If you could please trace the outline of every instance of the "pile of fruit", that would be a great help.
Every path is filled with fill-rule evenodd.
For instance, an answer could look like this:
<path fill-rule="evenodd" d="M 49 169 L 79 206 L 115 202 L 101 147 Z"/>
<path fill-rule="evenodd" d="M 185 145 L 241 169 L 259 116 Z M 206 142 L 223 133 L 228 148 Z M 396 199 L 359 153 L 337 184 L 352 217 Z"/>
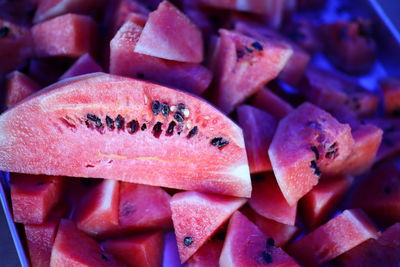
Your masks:
<path fill-rule="evenodd" d="M 400 78 L 388 77 L 368 86 L 377 90 L 367 90 L 357 79 L 377 70 L 377 46 L 371 20 L 366 17 L 352 17 L 343 5 L 336 9 L 338 15 L 346 13 L 348 18 L 326 23 L 320 14 L 335 1 L 313 0 L 170 0 L 21 0 L 17 1 L 0 1 L 0 85 L 5 96 L 4 111 L 0 116 L 0 170 L 10 173 L 10 187 L 13 218 L 20 228 L 32 266 L 179 266 L 183 264 L 190 267 L 317 266 L 400 266 Z"/>

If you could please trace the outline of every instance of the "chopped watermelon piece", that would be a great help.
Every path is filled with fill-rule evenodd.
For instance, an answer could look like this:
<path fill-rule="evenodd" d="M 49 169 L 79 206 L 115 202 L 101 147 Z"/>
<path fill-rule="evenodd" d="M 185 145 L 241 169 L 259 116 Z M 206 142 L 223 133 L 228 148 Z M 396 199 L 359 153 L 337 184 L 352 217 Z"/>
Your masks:
<path fill-rule="evenodd" d="M 76 61 L 63 75 L 59 78 L 60 80 L 76 76 L 95 72 L 103 72 L 103 70 L 101 66 L 97 64 L 97 62 L 90 56 L 91 55 L 87 53 L 83 55 L 78 59 Z"/>
<path fill-rule="evenodd" d="M 285 198 L 280 190 L 273 173 L 269 172 L 264 174 L 257 175 L 256 179 L 253 179 L 252 185 L 253 187 L 252 195 L 249 201 L 249 205 L 260 215 L 268 219 L 274 220 L 280 223 L 290 225 L 294 225 L 296 220 L 297 209 L 297 205 L 290 206 L 287 202 Z"/>
<path fill-rule="evenodd" d="M 102 251 L 99 244 L 79 230 L 72 221 L 64 219 L 60 222 L 51 255 L 50 266 L 58 266 L 62 267 L 75 266 L 97 266 L 101 267 L 120 266 L 111 256 Z"/>
<path fill-rule="evenodd" d="M 18 71 L 15 71 L 7 75 L 6 96 L 6 107 L 10 107 L 19 102 L 40 89 L 39 85 L 34 81 L 24 74 Z"/>
<path fill-rule="evenodd" d="M 182 263 L 186 262 L 219 228 L 222 224 L 226 222 L 233 213 L 244 204 L 246 200 L 242 198 L 238 198 L 200 193 L 192 191 L 178 193 L 173 196 L 170 203 L 172 212 L 172 218 L 174 226 L 180 258 Z"/>
<path fill-rule="evenodd" d="M 306 194 L 300 202 L 300 206 L 302 211 L 303 217 L 303 221 L 309 229 L 313 229 L 322 224 L 326 218 L 334 212 L 337 206 L 349 188 L 352 182 L 352 177 L 343 175 L 339 175 L 331 178 L 321 180 L 310 192 Z"/>
<path fill-rule="evenodd" d="M 63 179 L 60 177 L 39 175 L 41 176 L 12 173 L 10 182 L 11 192 L 11 197 L 14 222 L 29 224 L 41 224 L 45 222 L 51 210 L 58 202 L 61 197 L 62 187 L 63 189 Z"/>
<path fill-rule="evenodd" d="M 243 105 L 237 108 L 238 122 L 243 130 L 250 171 L 252 173 L 264 172 L 273 170 L 269 159 L 268 150 L 277 126 L 277 120 L 268 113 L 251 106 Z"/>
<path fill-rule="evenodd" d="M 375 227 L 366 215 L 360 210 L 345 210 L 339 215 L 329 221 L 325 224 L 319 227 L 301 239 L 290 245 L 288 249 L 289 254 L 293 256 L 303 264 L 307 266 L 318 266 L 337 257 L 362 243 L 367 240 L 377 237 L 377 231 Z"/>
<path fill-rule="evenodd" d="M 386 266 L 397 266 L 400 262 L 400 223 L 396 223 L 387 229 L 376 239 L 371 239 L 365 242 L 340 256 L 339 258 L 340 266 L 349 267 L 363 267 Z"/>
<path fill-rule="evenodd" d="M 400 79 L 398 78 L 388 78 L 380 82 L 384 97 L 384 103 L 385 111 L 388 116 L 391 116 L 400 117 Z"/>
<path fill-rule="evenodd" d="M 77 227 L 81 230 L 91 235 L 95 235 L 119 224 L 118 212 L 119 198 L 119 181 L 111 180 L 105 180 L 95 186 L 78 207 L 76 218 L 77 222 Z"/>
<path fill-rule="evenodd" d="M 163 250 L 163 245 L 164 241 L 162 232 L 154 232 L 152 233 L 147 233 L 134 236 L 115 239 L 105 241 L 101 244 L 105 251 L 110 253 L 112 255 L 119 261 L 126 264 L 127 266 L 144 267 L 157 267 L 162 266 Z"/>
<path fill-rule="evenodd" d="M 224 241 L 219 239 L 212 239 L 202 246 L 200 248 L 188 261 L 187 264 L 188 267 L 219 267 L 219 260 L 223 245 Z"/>
<path fill-rule="evenodd" d="M 346 161 L 353 149 L 354 143 L 349 125 L 341 124 L 328 113 L 311 104 L 306 102 L 300 106 L 283 119 L 281 120 L 269 149 L 269 155 L 276 178 L 280 188 L 289 205 L 293 205 L 316 185 L 322 174 L 327 175 L 333 175 L 342 171 L 345 166 Z"/>
<path fill-rule="evenodd" d="M 293 111 L 293 107 L 288 103 L 284 100 L 272 92 L 267 88 L 266 88 L 259 90 L 252 98 L 250 104 L 269 113 L 278 119 L 282 119 L 284 117 L 292 111 Z"/>
<path fill-rule="evenodd" d="M 189 18 L 173 5 L 167 1 L 163 1 L 155 11 L 151 12 L 143 30 L 135 47 L 134 52 L 164 59 L 192 63 L 199 63 L 203 61 L 203 43 L 202 34 L 195 24 L 192 23 Z"/>
<path fill-rule="evenodd" d="M 224 111 L 228 113 L 254 93 L 261 89 L 263 85 L 277 77 L 292 54 L 292 50 L 288 47 L 276 42 L 271 41 L 265 43 L 237 32 L 221 29 L 219 42 L 214 53 L 214 74 L 216 86 L 215 103 Z"/>
<path fill-rule="evenodd" d="M 32 33 L 35 51 L 37 57 L 63 56 L 72 57 L 78 57 L 89 52 L 94 52 L 96 42 L 97 28 L 96 22 L 91 17 L 82 15 L 72 14 L 66 14 L 35 25 L 32 29 Z"/>
<path fill-rule="evenodd" d="M 110 73 L 137 78 L 144 79 L 164 84 L 188 91 L 199 95 L 203 93 L 208 87 L 211 81 L 212 75 L 210 71 L 202 65 L 198 64 L 178 62 L 170 61 L 154 57 L 133 52 L 139 39 L 142 29 L 142 27 L 128 20 L 120 29 L 112 40 L 111 44 Z"/>
<path fill-rule="evenodd" d="M 269 238 L 260 231 L 260 229 L 250 221 L 241 213 L 237 211 L 232 216 L 229 223 L 228 230 L 219 262 L 221 267 L 244 267 L 251 266 L 255 267 L 262 266 L 285 266 L 290 267 L 299 266 L 296 262 L 281 249 L 274 246 L 274 240 Z"/>

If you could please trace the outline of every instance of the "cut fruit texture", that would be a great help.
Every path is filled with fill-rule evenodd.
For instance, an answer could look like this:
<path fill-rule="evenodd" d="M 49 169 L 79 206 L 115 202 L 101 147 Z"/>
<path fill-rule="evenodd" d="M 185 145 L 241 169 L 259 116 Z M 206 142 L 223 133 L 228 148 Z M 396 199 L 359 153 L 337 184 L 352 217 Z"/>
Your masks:
<path fill-rule="evenodd" d="M 322 174 L 327 175 L 333 175 L 341 172 L 346 165 L 346 162 L 354 147 L 354 141 L 351 134 L 351 129 L 349 125 L 341 124 L 328 113 L 309 103 L 304 103 L 280 121 L 269 150 L 269 154 L 273 169 L 279 186 L 289 205 L 293 205 L 316 185 Z"/>
<path fill-rule="evenodd" d="M 135 23 L 127 21 L 120 29 L 111 41 L 110 64 L 110 73 L 136 78 L 140 78 L 167 85 L 191 92 L 195 94 L 200 95 L 207 89 L 211 81 L 212 75 L 208 69 L 199 64 L 176 62 L 141 54 L 134 52 L 137 43 L 143 28 Z"/>
<path fill-rule="evenodd" d="M 174 61 L 192 63 L 199 63 L 203 61 L 203 43 L 202 34 L 195 24 L 192 23 L 189 18 L 173 5 L 167 1 L 163 1 L 154 12 L 150 13 L 149 17 L 145 25 L 137 43 L 134 52 L 160 58 Z"/>
<path fill-rule="evenodd" d="M 223 224 L 227 221 L 232 214 L 245 203 L 246 199 L 201 193 L 190 191 L 175 194 L 172 198 L 170 204 L 171 204 L 172 216 L 180 258 L 182 263 L 186 262 L 219 228 Z"/>
<path fill-rule="evenodd" d="M 79 177 L 105 178 L 187 190 L 193 190 L 243 197 L 249 197 L 251 193 L 251 183 L 243 137 L 241 129 L 222 113 L 207 103 L 195 97 L 179 91 L 147 82 L 105 74 L 97 73 L 64 80 L 40 92 L 3 113 L 0 117 L 0 169 L 6 171 Z M 26 121 L 30 121 L 30 127 L 26 127 Z M 135 171 L 130 167 L 135 165 Z"/>
<path fill-rule="evenodd" d="M 97 72 L 103 72 L 103 70 L 101 66 L 97 64 L 97 62 L 90 56 L 91 55 L 87 53 L 83 55 L 78 59 L 76 61 L 59 79 L 60 80 L 80 75 Z"/>
<path fill-rule="evenodd" d="M 220 38 L 214 52 L 213 61 L 213 69 L 215 80 L 216 92 L 214 96 L 214 101 L 221 109 L 227 113 L 231 112 L 233 109 L 244 101 L 250 96 L 262 88 L 264 84 L 277 77 L 286 64 L 292 53 L 292 51 L 289 47 L 273 41 L 263 42 L 234 31 L 229 31 L 222 28 L 219 32 Z"/>
<path fill-rule="evenodd" d="M 202 246 L 200 248 L 188 261 L 187 264 L 188 267 L 219 267 L 219 260 L 223 245 L 224 241 L 222 240 L 216 239 L 212 239 Z"/>
<path fill-rule="evenodd" d="M 284 100 L 272 92 L 267 88 L 263 88 L 256 93 L 252 98 L 250 104 L 269 113 L 278 119 L 281 119 L 291 112 L 294 108 L 288 103 Z"/>
<path fill-rule="evenodd" d="M 289 254 L 293 256 L 303 264 L 306 266 L 319 266 L 324 263 L 337 257 L 347 251 L 372 238 L 375 239 L 377 236 L 377 231 L 375 227 L 370 221 L 368 217 L 360 210 L 345 210 L 345 211 L 318 228 L 301 239 L 290 245 L 288 249 Z"/>
<path fill-rule="evenodd" d="M 6 94 L 6 107 L 10 107 L 32 94 L 40 89 L 39 85 L 34 81 L 24 74 L 18 71 L 15 71 L 7 75 Z"/>
<path fill-rule="evenodd" d="M 388 116 L 400 117 L 400 79 L 398 78 L 388 78 L 384 80 L 382 80 L 380 84 L 384 95 L 384 103 L 385 111 Z"/>
<path fill-rule="evenodd" d="M 268 150 L 278 123 L 276 119 L 268 113 L 248 105 L 241 105 L 237 110 L 238 121 L 243 131 L 249 164 L 250 172 L 253 173 L 263 172 L 273 170 L 269 159 Z"/>
<path fill-rule="evenodd" d="M 230 220 L 227 233 L 219 262 L 221 267 L 246 267 L 251 266 L 255 267 L 262 266 L 285 266 L 290 267 L 299 266 L 296 262 L 281 249 L 274 246 L 274 240 L 266 236 L 251 222 L 241 213 L 238 211 L 233 214 Z"/>

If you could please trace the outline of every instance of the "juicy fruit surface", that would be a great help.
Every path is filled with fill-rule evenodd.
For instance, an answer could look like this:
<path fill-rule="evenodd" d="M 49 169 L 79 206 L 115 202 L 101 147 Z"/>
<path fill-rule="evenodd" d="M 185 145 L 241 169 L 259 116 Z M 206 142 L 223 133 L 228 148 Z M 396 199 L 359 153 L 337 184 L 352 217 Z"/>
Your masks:
<path fill-rule="evenodd" d="M 6 106 L 9 107 L 17 103 L 35 92 L 40 89 L 39 85 L 28 77 L 19 71 L 15 71 L 7 75 L 7 84 L 6 88 L 7 92 L 6 101 Z"/>
<path fill-rule="evenodd" d="M 245 197 L 250 195 L 251 187 L 246 155 L 241 129 L 210 105 L 194 97 L 178 91 L 146 82 L 104 74 L 93 74 L 63 81 L 32 97 L 4 113 L 0 117 L 1 132 L 0 145 L 1 169 L 7 171 L 66 175 L 71 176 L 105 178 L 190 190 L 196 190 Z M 159 109 L 161 104 L 167 104 L 170 110 L 163 115 Z M 15 140 L 29 138 L 29 144 L 22 144 Z M 170 135 L 168 130 L 173 121 L 175 125 Z M 31 127 L 25 128 L 25 121 L 30 121 Z M 44 153 L 53 157 L 41 157 Z M 131 166 L 135 166 L 135 172 L 131 172 Z M 105 116 L 109 116 L 108 123 Z"/>
<path fill-rule="evenodd" d="M 187 263 L 188 267 L 219 267 L 219 258 L 222 250 L 223 244 L 223 240 L 215 239 L 209 241 L 205 244 L 189 259 Z"/>
<path fill-rule="evenodd" d="M 82 55 L 63 75 L 59 78 L 60 80 L 80 75 L 97 72 L 103 72 L 103 71 L 102 67 L 98 65 L 90 55 L 91 54 L 85 53 L 87 54 Z"/>

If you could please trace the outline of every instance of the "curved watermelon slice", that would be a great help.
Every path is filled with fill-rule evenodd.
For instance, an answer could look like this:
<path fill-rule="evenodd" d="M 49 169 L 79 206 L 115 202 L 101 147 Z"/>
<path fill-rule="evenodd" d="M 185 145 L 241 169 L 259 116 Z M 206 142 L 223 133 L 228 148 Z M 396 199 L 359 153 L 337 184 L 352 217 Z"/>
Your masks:
<path fill-rule="evenodd" d="M 32 94 L 40 89 L 39 85 L 34 81 L 24 74 L 18 71 L 15 71 L 7 75 L 6 96 L 6 107 L 10 107 L 28 96 Z"/>
<path fill-rule="evenodd" d="M 0 169 L 4 171 L 113 179 L 180 189 L 202 191 L 244 197 L 249 197 L 251 193 L 251 183 L 242 132 L 240 128 L 216 109 L 195 97 L 176 90 L 142 81 L 105 74 L 92 74 L 62 81 L 46 89 L 2 114 L 0 118 Z"/>
<path fill-rule="evenodd" d="M 101 66 L 97 64 L 97 62 L 90 56 L 91 55 L 87 53 L 83 55 L 78 59 L 77 59 L 73 65 L 59 78 L 60 80 L 80 75 L 85 74 L 97 72 L 102 72 L 103 70 Z"/>

